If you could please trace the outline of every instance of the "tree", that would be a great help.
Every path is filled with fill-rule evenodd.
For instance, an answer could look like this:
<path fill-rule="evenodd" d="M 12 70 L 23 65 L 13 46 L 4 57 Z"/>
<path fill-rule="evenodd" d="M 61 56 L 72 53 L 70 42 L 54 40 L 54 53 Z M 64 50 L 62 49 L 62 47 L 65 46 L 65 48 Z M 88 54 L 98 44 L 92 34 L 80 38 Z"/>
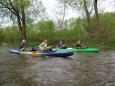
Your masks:
<path fill-rule="evenodd" d="M 57 27 L 55 28 L 59 29 L 60 33 L 59 32 L 59 37 L 62 37 L 62 30 L 66 27 L 65 24 L 65 17 L 66 17 L 69 5 L 68 3 L 72 0 L 55 0 L 59 3 L 58 4 L 55 9 L 52 9 L 52 11 L 54 14 L 56 18 L 56 25 Z"/>
<path fill-rule="evenodd" d="M 84 5 L 85 12 L 87 17 L 86 16 L 87 21 L 87 25 L 88 27 L 87 28 L 88 32 L 92 33 L 91 32 L 91 27 L 90 16 L 90 12 L 88 10 L 87 4 L 86 0 L 83 1 Z"/>
<path fill-rule="evenodd" d="M 70 6 L 71 8 L 72 6 L 72 9 L 76 10 L 77 13 L 82 13 L 80 15 L 84 14 L 85 12 L 86 20 L 86 24 L 87 26 L 85 28 L 89 34 L 91 38 L 91 35 L 92 31 L 91 26 L 90 15 L 91 15 L 93 7 L 92 0 L 64 0 L 60 1 L 62 0 L 58 0 L 62 3 L 65 3 L 63 1 L 68 1 L 66 4 Z"/>
<path fill-rule="evenodd" d="M 5 16 L 6 20 L 10 19 L 8 20 L 12 19 L 15 23 L 16 20 L 18 22 L 16 23 L 19 29 L 20 35 L 21 33 L 22 38 L 26 39 L 26 32 L 27 22 L 30 22 L 26 20 L 29 20 L 34 21 L 30 18 L 34 15 L 31 14 L 34 14 L 35 12 L 35 14 L 39 12 L 40 14 L 40 10 L 43 10 L 44 12 L 44 8 L 39 10 L 39 8 L 35 8 L 33 11 L 32 7 L 33 9 L 33 6 L 37 6 L 34 4 L 38 2 L 35 2 L 38 0 L 31 0 L 33 1 L 29 0 L 0 0 L 0 6 L 1 10 L 0 8 L 1 15 L 0 16 L 4 18 Z M 36 16 L 33 17 L 36 18 Z M 33 3 L 34 1 L 35 3 Z M 42 8 L 42 5 L 41 6 Z M 31 16 L 28 16 L 29 15 Z"/>
<path fill-rule="evenodd" d="M 58 28 L 60 29 L 60 33 L 64 27 L 64 23 L 66 15 L 67 15 L 68 3 L 70 0 L 55 0 L 58 2 L 58 6 L 56 6 L 56 9 L 52 9 L 53 12 L 57 20 Z"/>
<path fill-rule="evenodd" d="M 55 32 L 54 34 L 55 30 L 55 28 L 54 30 L 55 25 L 53 21 L 51 20 L 46 20 L 48 21 L 44 20 L 41 20 L 37 22 L 34 29 L 35 29 L 38 34 L 39 32 L 39 37 L 40 39 L 38 40 L 42 39 L 43 40 L 45 36 L 46 38 L 47 36 L 47 40 L 49 37 L 50 40 L 55 39 Z M 42 38 L 42 37 L 43 37 L 43 38 Z"/>
<path fill-rule="evenodd" d="M 93 7 L 91 3 L 93 2 L 90 0 L 82 0 L 78 2 L 79 6 L 78 4 L 80 10 L 81 9 L 82 11 L 82 8 L 84 12 L 85 10 L 86 20 L 86 25 L 87 25 L 85 29 L 86 29 L 89 34 L 90 38 L 92 36 L 92 32 L 91 23 L 90 17 L 92 12 Z M 80 9 L 80 7 L 81 7 L 81 8 Z"/>
<path fill-rule="evenodd" d="M 94 0 L 94 6 L 95 16 L 96 22 L 95 20 L 96 28 L 96 38 L 98 38 L 99 32 L 99 20 L 98 11 L 97 4 L 98 0 Z"/>

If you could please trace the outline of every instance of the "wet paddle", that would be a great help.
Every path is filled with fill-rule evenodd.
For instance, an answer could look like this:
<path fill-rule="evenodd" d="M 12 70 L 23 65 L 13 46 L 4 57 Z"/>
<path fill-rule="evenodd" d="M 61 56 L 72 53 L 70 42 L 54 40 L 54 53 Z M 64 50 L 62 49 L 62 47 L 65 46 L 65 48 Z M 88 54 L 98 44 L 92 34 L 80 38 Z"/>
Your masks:
<path fill-rule="evenodd" d="M 33 50 L 32 54 L 35 54 L 39 52 L 38 50 L 34 51 Z"/>

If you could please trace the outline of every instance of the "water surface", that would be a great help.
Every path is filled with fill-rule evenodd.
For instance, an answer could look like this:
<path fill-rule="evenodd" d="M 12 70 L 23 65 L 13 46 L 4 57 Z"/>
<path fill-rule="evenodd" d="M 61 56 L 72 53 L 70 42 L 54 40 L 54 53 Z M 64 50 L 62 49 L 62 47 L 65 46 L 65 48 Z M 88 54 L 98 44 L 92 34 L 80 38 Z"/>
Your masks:
<path fill-rule="evenodd" d="M 0 47 L 0 86 L 115 86 L 115 51 L 101 51 L 98 53 L 74 53 L 74 55 L 67 58 L 57 57 L 40 57 L 24 56 L 9 54 L 8 50 L 12 48 L 10 47 Z"/>

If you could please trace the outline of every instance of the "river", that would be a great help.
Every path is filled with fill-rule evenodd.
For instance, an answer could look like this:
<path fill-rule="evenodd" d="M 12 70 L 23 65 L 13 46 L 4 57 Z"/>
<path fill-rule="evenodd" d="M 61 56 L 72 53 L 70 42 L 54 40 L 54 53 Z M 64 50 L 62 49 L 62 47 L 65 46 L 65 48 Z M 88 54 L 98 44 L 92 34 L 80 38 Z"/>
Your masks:
<path fill-rule="evenodd" d="M 101 51 L 97 53 L 74 53 L 74 55 L 66 58 L 58 57 L 40 57 L 24 56 L 9 54 L 9 49 L 13 48 L 11 47 L 0 47 L 0 86 L 115 86 L 115 51 Z"/>

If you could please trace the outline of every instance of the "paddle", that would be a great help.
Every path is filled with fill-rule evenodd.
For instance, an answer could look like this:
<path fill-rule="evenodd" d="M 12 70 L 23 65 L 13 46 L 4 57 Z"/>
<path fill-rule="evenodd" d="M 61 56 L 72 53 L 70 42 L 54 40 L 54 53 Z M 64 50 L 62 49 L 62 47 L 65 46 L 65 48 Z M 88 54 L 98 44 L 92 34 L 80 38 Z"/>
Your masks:
<path fill-rule="evenodd" d="M 32 54 L 35 54 L 39 52 L 38 50 L 34 51 L 33 50 Z"/>

